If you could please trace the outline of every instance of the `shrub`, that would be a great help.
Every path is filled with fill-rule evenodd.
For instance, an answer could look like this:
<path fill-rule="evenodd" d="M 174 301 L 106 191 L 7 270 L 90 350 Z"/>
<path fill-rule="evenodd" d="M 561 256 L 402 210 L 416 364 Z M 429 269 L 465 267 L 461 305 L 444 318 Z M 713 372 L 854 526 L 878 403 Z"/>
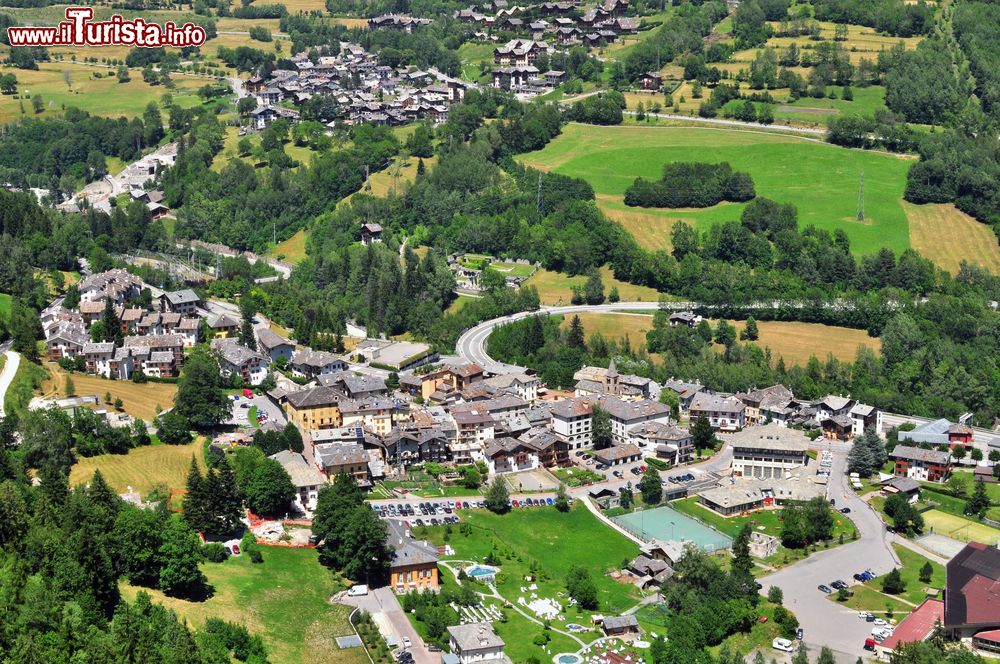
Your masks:
<path fill-rule="evenodd" d="M 203 548 L 203 554 L 206 560 L 210 562 L 217 563 L 225 562 L 228 558 L 228 553 L 224 545 L 220 543 L 214 542 L 205 545 Z"/>

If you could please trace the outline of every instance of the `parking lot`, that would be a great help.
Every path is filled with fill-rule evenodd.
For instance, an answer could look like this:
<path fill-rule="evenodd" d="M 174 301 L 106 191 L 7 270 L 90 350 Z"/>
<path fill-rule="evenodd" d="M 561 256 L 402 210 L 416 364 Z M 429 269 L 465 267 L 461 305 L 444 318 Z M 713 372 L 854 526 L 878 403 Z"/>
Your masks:
<path fill-rule="evenodd" d="M 478 497 L 470 497 L 451 500 L 386 500 L 370 502 L 372 509 L 382 518 L 403 521 L 408 527 L 456 524 L 462 521 L 456 510 L 469 509 L 485 509 L 485 501 Z M 527 509 L 554 505 L 554 496 L 531 496 L 515 495 L 510 500 L 511 509 Z"/>
<path fill-rule="evenodd" d="M 258 390 L 251 393 L 252 397 L 246 397 L 243 392 L 231 397 L 232 405 L 232 419 L 230 423 L 236 426 L 250 426 L 249 415 L 252 405 L 257 407 L 258 425 L 268 421 L 273 421 L 282 427 L 288 422 L 282 410 Z"/>

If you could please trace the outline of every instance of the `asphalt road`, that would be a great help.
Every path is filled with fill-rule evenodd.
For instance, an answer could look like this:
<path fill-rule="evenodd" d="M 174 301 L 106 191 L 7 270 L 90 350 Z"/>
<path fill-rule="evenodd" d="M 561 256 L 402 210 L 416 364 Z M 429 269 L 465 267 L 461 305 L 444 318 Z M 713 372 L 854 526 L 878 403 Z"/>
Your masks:
<path fill-rule="evenodd" d="M 404 636 L 410 639 L 411 645 L 408 649 L 413 656 L 416 664 L 435 664 L 440 661 L 440 654 L 431 653 L 424 645 L 422 640 L 406 616 L 396 596 L 388 586 L 370 591 L 367 595 L 358 597 L 349 597 L 344 594 L 335 598 L 338 602 L 357 607 L 369 613 L 377 621 L 384 620 L 400 646 Z"/>
<path fill-rule="evenodd" d="M 870 636 L 871 624 L 859 619 L 856 612 L 841 606 L 817 589 L 819 584 L 828 585 L 838 579 L 853 584 L 853 574 L 869 568 L 877 574 L 885 574 L 899 563 L 890 545 L 892 539 L 878 515 L 847 486 L 846 455 L 842 445 L 836 445 L 828 495 L 836 501 L 836 508 L 851 507 L 850 517 L 858 528 L 859 540 L 814 554 L 808 558 L 760 579 L 765 594 L 771 586 L 780 586 L 784 595 L 784 605 L 796 615 L 804 632 L 804 641 L 814 654 L 824 645 L 834 650 L 838 662 L 854 664 L 858 657 L 868 654 L 863 650 L 864 640 Z"/>

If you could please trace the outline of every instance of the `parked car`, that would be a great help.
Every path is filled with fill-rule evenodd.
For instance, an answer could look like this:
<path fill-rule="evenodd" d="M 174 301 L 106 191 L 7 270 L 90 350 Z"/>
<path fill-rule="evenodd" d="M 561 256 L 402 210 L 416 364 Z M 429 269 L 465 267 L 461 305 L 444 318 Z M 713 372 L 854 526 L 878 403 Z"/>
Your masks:
<path fill-rule="evenodd" d="M 412 643 L 409 637 L 405 636 L 404 636 L 402 640 L 402 643 L 405 648 L 408 648 L 412 646 Z"/>
<path fill-rule="evenodd" d="M 887 621 L 881 618 L 876 618 L 872 621 L 876 626 L 883 627 L 887 625 L 888 625 Z"/>
<path fill-rule="evenodd" d="M 844 514 L 848 514 L 851 513 L 851 509 L 849 507 L 845 507 L 840 510 L 840 513 Z"/>
<path fill-rule="evenodd" d="M 839 590 L 839 589 L 846 588 L 849 586 L 843 581 L 838 579 L 830 584 L 832 588 Z"/>
<path fill-rule="evenodd" d="M 369 594 L 369 589 L 367 585 L 363 584 L 358 584 L 353 586 L 348 590 L 347 595 L 351 597 L 361 596 L 365 596 Z"/>
<path fill-rule="evenodd" d="M 827 594 L 831 594 L 832 592 L 831 588 L 823 584 L 818 585 L 818 589 L 822 592 Z"/>
<path fill-rule="evenodd" d="M 804 631 L 801 627 L 797 629 L 796 634 L 796 639 L 800 641 L 803 640 L 804 632 Z"/>
<path fill-rule="evenodd" d="M 319 535 L 315 534 L 311 534 L 308 539 L 308 543 L 311 545 L 318 545 L 321 539 Z"/>
<path fill-rule="evenodd" d="M 772 642 L 772 647 L 777 650 L 785 652 L 792 652 L 793 648 L 790 640 L 782 638 L 775 638 Z"/>

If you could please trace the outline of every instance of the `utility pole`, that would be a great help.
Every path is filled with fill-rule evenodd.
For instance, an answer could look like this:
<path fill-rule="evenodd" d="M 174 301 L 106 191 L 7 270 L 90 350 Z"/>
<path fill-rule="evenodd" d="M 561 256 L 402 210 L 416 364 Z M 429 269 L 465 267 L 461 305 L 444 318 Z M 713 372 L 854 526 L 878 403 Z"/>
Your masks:
<path fill-rule="evenodd" d="M 860 177 L 860 181 L 858 201 L 857 215 L 856 217 L 857 221 L 864 221 L 865 217 L 864 210 L 864 172 L 862 169 Z"/>
<path fill-rule="evenodd" d="M 542 174 L 539 172 L 537 190 L 536 211 L 539 217 L 543 216 L 542 215 L 543 201 L 543 187 Z"/>

